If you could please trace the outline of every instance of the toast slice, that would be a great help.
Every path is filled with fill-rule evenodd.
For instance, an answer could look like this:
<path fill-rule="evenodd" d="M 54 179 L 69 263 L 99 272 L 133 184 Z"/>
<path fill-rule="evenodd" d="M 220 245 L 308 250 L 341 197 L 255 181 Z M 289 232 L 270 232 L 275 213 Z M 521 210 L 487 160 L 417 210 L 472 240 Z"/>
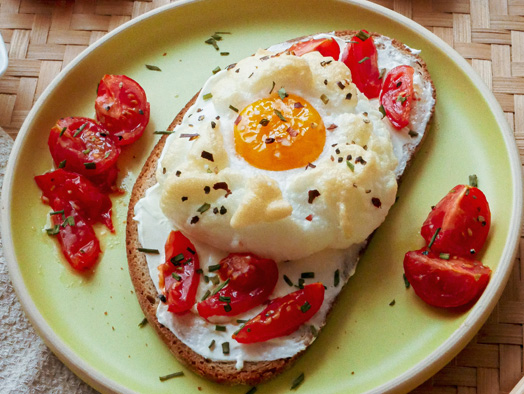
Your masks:
<path fill-rule="evenodd" d="M 149 246 L 140 244 L 138 232 L 138 223 L 135 219 L 135 206 L 145 195 L 147 190 L 157 183 L 155 176 L 157 166 L 166 142 L 167 136 L 163 135 L 147 159 L 137 179 L 131 194 L 127 219 L 126 247 L 130 274 L 139 303 L 148 321 L 179 361 L 205 378 L 221 383 L 255 385 L 272 378 L 291 366 L 294 362 L 305 350 L 300 351 L 291 357 L 282 358 L 265 361 L 245 361 L 240 369 L 235 361 L 215 361 L 201 355 L 185 344 L 168 328 L 158 321 L 157 312 L 161 297 L 152 279 L 145 254 L 137 249 Z M 430 120 L 434 112 L 435 90 L 425 63 L 416 52 L 398 41 L 373 32 L 372 36 L 379 52 L 379 68 L 381 55 L 391 50 L 401 57 L 408 58 L 422 81 L 430 87 L 429 105 L 425 108 L 419 108 L 420 113 L 424 115 L 422 123 L 415 125 L 418 129 L 402 142 L 395 153 L 400 160 L 396 171 L 397 181 L 400 181 L 415 154 L 420 147 L 430 126 Z M 198 98 L 198 93 L 177 115 L 168 129 L 173 130 L 182 120 L 185 115 Z M 348 30 L 330 33 L 348 42 L 357 32 Z M 359 246 L 359 251 L 352 257 L 355 265 L 360 255 L 366 248 L 368 240 Z M 303 37 L 280 44 L 279 48 L 285 48 L 296 42 L 313 38 Z M 413 101 L 415 107 L 424 100 Z M 350 275 L 346 276 L 341 283 L 345 284 Z"/>

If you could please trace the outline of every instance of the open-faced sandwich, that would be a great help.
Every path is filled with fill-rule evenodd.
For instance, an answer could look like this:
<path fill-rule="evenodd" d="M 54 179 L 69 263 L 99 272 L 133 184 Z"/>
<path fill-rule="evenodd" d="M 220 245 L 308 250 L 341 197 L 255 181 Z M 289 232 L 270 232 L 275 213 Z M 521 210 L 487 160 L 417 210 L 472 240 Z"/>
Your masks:
<path fill-rule="evenodd" d="M 130 272 L 137 296 L 148 321 L 179 360 L 207 378 L 224 383 L 256 384 L 280 373 L 311 345 L 328 319 L 328 315 L 341 290 L 355 270 L 358 261 L 375 229 L 384 221 L 396 198 L 398 182 L 427 133 L 435 104 L 435 90 L 426 67 L 418 52 L 391 38 L 362 31 L 342 31 L 289 41 L 259 52 L 213 75 L 176 117 L 169 129 L 173 133 L 162 137 L 147 160 L 133 190 L 128 212 L 127 249 Z"/>

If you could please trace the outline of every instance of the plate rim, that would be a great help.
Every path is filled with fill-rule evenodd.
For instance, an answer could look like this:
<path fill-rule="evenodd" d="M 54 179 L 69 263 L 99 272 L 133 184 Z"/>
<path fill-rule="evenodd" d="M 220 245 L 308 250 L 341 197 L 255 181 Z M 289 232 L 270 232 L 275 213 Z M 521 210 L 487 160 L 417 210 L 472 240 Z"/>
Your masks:
<path fill-rule="evenodd" d="M 396 22 L 402 23 L 411 31 L 421 35 L 444 52 L 456 64 L 463 70 L 477 87 L 489 106 L 497 123 L 500 127 L 508 158 L 514 188 L 513 192 L 514 202 L 510 212 L 516 213 L 511 217 L 506 244 L 514 247 L 505 247 L 500 259 L 497 272 L 504 272 L 495 276 L 495 284 L 489 287 L 460 327 L 428 356 L 403 373 L 368 392 L 373 393 L 398 392 L 410 388 L 414 388 L 417 383 L 422 383 L 429 374 L 433 375 L 458 353 L 472 338 L 484 323 L 499 300 L 511 273 L 517 252 L 523 217 L 523 197 L 522 166 L 519 153 L 510 127 L 499 104 L 493 94 L 468 62 L 449 45 L 429 30 L 410 19 L 381 5 L 360 0 L 334 0 L 332 1 L 355 5 L 379 14 Z M 15 256 L 11 228 L 10 196 L 12 191 L 15 162 L 28 135 L 31 120 L 53 90 L 71 71 L 80 62 L 101 45 L 126 29 L 158 14 L 205 0 L 181 0 L 149 11 L 119 26 L 93 43 L 67 65 L 53 80 L 36 101 L 21 127 L 10 154 L 5 173 L 1 199 L 1 232 L 4 254 L 12 284 L 24 311 L 36 332 L 59 359 L 81 379 L 97 390 L 112 393 L 134 393 L 136 392 L 108 378 L 78 356 L 58 337 L 47 323 L 33 301 L 26 287 Z"/>

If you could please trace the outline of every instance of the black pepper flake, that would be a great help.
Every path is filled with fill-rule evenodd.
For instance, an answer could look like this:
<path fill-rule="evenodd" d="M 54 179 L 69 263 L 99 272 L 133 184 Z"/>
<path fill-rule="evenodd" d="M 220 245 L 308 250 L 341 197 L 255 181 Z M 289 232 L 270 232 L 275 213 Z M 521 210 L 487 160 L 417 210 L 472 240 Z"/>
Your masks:
<path fill-rule="evenodd" d="M 181 171 L 177 170 L 179 171 L 176 171 L 175 175 L 178 177 L 180 177 L 181 173 Z"/>
<path fill-rule="evenodd" d="M 352 98 L 352 93 L 348 93 L 346 96 L 346 99 L 349 100 Z"/>
<path fill-rule="evenodd" d="M 202 121 L 205 117 L 206 116 L 202 115 L 198 117 L 198 121 Z"/>
<path fill-rule="evenodd" d="M 265 141 L 266 144 L 270 144 L 275 142 L 275 138 L 274 138 L 268 137 L 270 138 L 266 138 Z"/>
<path fill-rule="evenodd" d="M 361 157 L 363 156 L 359 156 L 355 159 L 355 163 L 359 163 L 363 165 L 367 164 L 367 162 Z"/>
<path fill-rule="evenodd" d="M 163 294 L 159 294 L 158 298 L 159 298 L 161 302 L 165 303 L 167 301 L 165 296 Z"/>
<path fill-rule="evenodd" d="M 216 123 L 213 121 L 211 121 L 211 127 L 214 129 L 216 127 Z"/>
<path fill-rule="evenodd" d="M 336 154 L 340 154 L 340 149 L 337 148 L 335 151 Z"/>
<path fill-rule="evenodd" d="M 227 213 L 227 209 L 223 206 L 221 206 L 220 210 L 220 214 L 223 215 L 226 213 Z"/>
<path fill-rule="evenodd" d="M 343 157 L 338 157 L 338 163 L 341 163 L 343 161 Z"/>
<path fill-rule="evenodd" d="M 311 204 L 312 204 L 315 198 L 321 195 L 319 191 L 315 189 L 313 190 L 309 190 L 308 193 L 308 203 Z"/>
<path fill-rule="evenodd" d="M 226 192 L 225 198 L 226 196 L 226 198 L 232 193 L 228 186 L 229 185 L 225 182 L 218 182 L 213 185 L 213 189 L 216 190 L 225 190 Z"/>
<path fill-rule="evenodd" d="M 324 84 L 327 85 L 328 83 L 327 78 L 325 81 L 324 79 Z"/>
<path fill-rule="evenodd" d="M 187 196 L 183 196 L 182 198 L 181 196 L 181 201 L 184 202 L 188 200 L 188 197 Z"/>
<path fill-rule="evenodd" d="M 341 90 L 345 88 L 345 86 L 340 80 L 339 82 L 338 80 L 337 85 Z"/>
<path fill-rule="evenodd" d="M 166 168 L 163 168 L 162 171 L 163 174 L 166 174 L 167 170 Z"/>
<path fill-rule="evenodd" d="M 199 217 L 198 216 L 194 216 L 194 218 L 193 216 L 190 222 L 190 224 L 195 224 L 199 221 Z"/>
<path fill-rule="evenodd" d="M 205 194 L 209 194 L 210 192 L 210 188 L 209 186 L 205 186 L 204 189 Z"/>
<path fill-rule="evenodd" d="M 373 205 L 378 208 L 382 207 L 381 206 L 381 200 L 379 198 L 373 197 L 371 200 Z"/>
<path fill-rule="evenodd" d="M 213 208 L 213 213 L 216 214 L 219 212 L 218 208 L 216 207 Z"/>
<path fill-rule="evenodd" d="M 206 151 L 202 151 L 201 157 L 208 160 L 212 162 L 214 162 L 213 154 Z"/>
<path fill-rule="evenodd" d="M 346 160 L 348 160 L 348 161 L 352 159 L 352 155 L 350 153 L 348 156 L 347 154 Z"/>

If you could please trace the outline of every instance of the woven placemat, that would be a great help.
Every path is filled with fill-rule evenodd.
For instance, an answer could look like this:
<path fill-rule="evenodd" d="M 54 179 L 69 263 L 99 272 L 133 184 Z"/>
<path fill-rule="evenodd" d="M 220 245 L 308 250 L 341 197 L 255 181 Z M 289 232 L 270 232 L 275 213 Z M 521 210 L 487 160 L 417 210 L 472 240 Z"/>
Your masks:
<path fill-rule="evenodd" d="M 0 31 L 8 47 L 10 64 L 6 73 L 0 80 L 0 126 L 15 138 L 32 105 L 52 79 L 78 54 L 97 39 L 121 24 L 145 12 L 171 2 L 167 0 L 139 1 L 80 0 L 74 1 L 0 0 Z M 377 0 L 375 2 L 413 19 L 433 32 L 454 48 L 471 63 L 498 100 L 514 133 L 521 157 L 524 158 L 524 0 Z M 523 375 L 524 285 L 520 277 L 523 272 L 520 257 L 518 257 L 506 290 L 491 316 L 476 336 L 461 353 L 433 377 L 416 389 L 413 393 L 452 394 L 486 394 L 510 392 Z M 524 245 L 521 238 L 520 251 Z"/>

